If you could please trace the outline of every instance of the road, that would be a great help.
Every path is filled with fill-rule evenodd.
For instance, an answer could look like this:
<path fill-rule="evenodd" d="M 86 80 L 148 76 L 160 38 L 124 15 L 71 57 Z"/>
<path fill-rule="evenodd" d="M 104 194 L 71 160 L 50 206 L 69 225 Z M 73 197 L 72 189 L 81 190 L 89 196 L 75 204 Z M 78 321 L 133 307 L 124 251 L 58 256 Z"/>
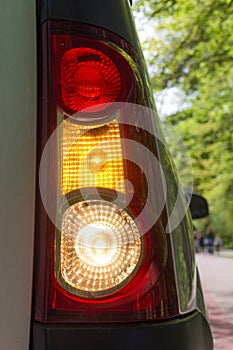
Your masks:
<path fill-rule="evenodd" d="M 214 350 L 233 350 L 233 252 L 229 251 L 222 251 L 219 255 L 215 254 L 211 255 L 207 253 L 200 253 L 196 254 L 196 258 L 199 269 L 202 282 L 205 299 L 211 327 L 214 337 Z"/>

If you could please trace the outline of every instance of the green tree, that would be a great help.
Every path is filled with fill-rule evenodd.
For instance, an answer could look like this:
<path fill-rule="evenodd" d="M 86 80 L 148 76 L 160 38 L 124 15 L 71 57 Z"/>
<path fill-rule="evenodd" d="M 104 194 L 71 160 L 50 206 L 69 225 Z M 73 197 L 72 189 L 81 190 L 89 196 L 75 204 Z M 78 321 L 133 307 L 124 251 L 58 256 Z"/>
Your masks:
<path fill-rule="evenodd" d="M 210 218 L 215 232 L 221 234 L 225 243 L 233 247 L 233 117 L 233 0 L 137 0 L 135 4 L 135 10 L 143 12 L 153 22 L 154 30 L 154 36 L 149 38 L 144 44 L 151 72 L 151 81 L 155 92 L 157 93 L 169 88 L 176 87 L 184 92 L 188 103 L 184 109 L 168 117 L 169 121 L 174 124 L 181 134 L 188 149 L 193 163 L 194 183 L 194 190 L 206 196 L 210 206 Z M 177 161 L 181 163 L 181 157 L 177 151 Z"/>

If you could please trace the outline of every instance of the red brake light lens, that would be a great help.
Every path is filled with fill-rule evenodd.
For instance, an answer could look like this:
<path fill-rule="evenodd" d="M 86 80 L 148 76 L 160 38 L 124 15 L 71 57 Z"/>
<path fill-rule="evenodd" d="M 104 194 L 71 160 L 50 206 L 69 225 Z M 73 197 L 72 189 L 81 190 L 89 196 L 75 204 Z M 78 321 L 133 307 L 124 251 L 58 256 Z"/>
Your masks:
<path fill-rule="evenodd" d="M 61 71 L 62 93 L 62 98 L 65 105 L 70 109 L 74 111 L 79 112 L 87 108 L 89 112 L 97 112 L 103 108 L 103 104 L 109 105 L 113 102 L 119 101 L 121 99 L 122 83 L 122 78 L 116 64 L 106 55 L 102 52 L 88 47 L 82 47 L 69 50 L 62 57 Z"/>
<path fill-rule="evenodd" d="M 134 75 L 126 57 L 113 47 L 105 42 L 84 37 L 83 32 L 78 35 L 64 35 L 59 33 L 53 36 L 54 84 L 54 89 L 56 92 L 56 102 L 66 116 L 79 119 L 80 120 L 102 119 L 108 112 L 111 106 L 114 102 L 124 102 L 128 101 L 133 90 L 135 79 Z"/>

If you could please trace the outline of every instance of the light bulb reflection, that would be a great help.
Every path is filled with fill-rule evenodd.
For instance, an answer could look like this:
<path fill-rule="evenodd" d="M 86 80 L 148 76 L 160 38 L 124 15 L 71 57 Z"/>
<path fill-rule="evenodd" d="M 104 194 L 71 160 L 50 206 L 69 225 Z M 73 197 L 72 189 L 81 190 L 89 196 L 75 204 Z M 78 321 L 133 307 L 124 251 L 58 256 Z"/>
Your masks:
<path fill-rule="evenodd" d="M 93 149 L 88 155 L 86 160 L 87 160 L 88 169 L 93 173 L 97 173 L 97 172 L 102 170 L 101 168 L 103 167 L 108 160 L 109 157 L 108 156 L 107 152 L 101 149 Z"/>
<path fill-rule="evenodd" d="M 85 262 L 93 266 L 102 266 L 110 264 L 117 252 L 117 241 L 113 231 L 106 226 L 102 224 L 92 224 L 84 227 L 79 231 L 76 237 L 75 242 L 75 249 L 78 256 Z"/>

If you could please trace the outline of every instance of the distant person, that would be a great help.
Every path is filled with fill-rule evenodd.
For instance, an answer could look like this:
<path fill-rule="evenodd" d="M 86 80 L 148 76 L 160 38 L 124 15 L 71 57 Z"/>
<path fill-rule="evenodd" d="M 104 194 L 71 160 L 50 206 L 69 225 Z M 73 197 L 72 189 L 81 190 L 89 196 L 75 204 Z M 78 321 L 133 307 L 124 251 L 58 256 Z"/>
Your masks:
<path fill-rule="evenodd" d="M 213 244 L 217 253 L 221 252 L 220 251 L 220 247 L 222 246 L 222 240 L 220 236 L 221 235 L 216 235 L 214 240 Z"/>
<path fill-rule="evenodd" d="M 198 253 L 199 253 L 199 234 L 195 226 L 194 227 L 194 244 L 195 252 Z"/>
<path fill-rule="evenodd" d="M 200 252 L 204 253 L 205 247 L 204 236 L 201 232 L 200 234 L 199 241 Z"/>
<path fill-rule="evenodd" d="M 205 234 L 206 244 L 207 252 L 211 254 L 213 254 L 214 250 L 213 252 L 214 235 L 214 233 L 213 233 L 211 225 L 207 225 L 206 229 L 205 230 Z"/>

